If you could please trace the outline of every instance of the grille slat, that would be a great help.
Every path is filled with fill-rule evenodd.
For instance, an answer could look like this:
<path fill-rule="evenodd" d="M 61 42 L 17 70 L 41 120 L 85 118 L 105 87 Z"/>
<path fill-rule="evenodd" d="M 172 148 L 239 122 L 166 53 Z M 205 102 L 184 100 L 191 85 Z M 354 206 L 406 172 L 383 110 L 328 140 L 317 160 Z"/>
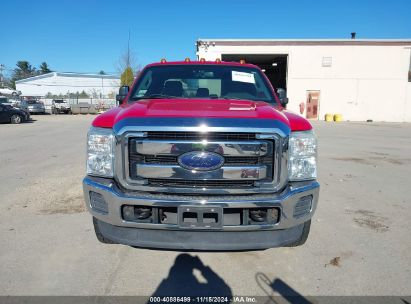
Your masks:
<path fill-rule="evenodd" d="M 163 139 L 186 140 L 201 140 L 205 139 L 210 140 L 225 140 L 229 141 L 234 140 L 255 140 L 256 138 L 255 133 L 229 133 L 225 132 L 211 133 L 187 132 L 168 132 L 152 131 L 147 133 L 147 138 L 152 139 Z"/>
<path fill-rule="evenodd" d="M 209 180 L 181 180 L 159 179 L 148 179 L 148 184 L 154 186 L 158 186 L 163 187 L 161 186 L 174 187 L 198 187 L 224 188 L 232 186 L 243 188 L 247 188 L 255 186 L 253 181 L 224 180 L 217 181 Z"/>

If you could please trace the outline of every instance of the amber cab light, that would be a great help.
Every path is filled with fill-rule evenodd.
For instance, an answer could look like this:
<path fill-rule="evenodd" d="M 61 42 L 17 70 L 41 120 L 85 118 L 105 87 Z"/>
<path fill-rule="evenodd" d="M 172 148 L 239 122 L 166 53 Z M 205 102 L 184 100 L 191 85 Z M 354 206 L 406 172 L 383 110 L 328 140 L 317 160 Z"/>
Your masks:
<path fill-rule="evenodd" d="M 246 63 L 244 59 L 241 59 L 240 62 L 240 64 L 245 64 Z"/>
<path fill-rule="evenodd" d="M 204 63 L 205 62 L 205 58 L 201 58 L 200 61 L 200 62 Z"/>
<path fill-rule="evenodd" d="M 166 63 L 166 59 L 164 58 L 162 58 L 160 62 L 162 63 Z"/>
<path fill-rule="evenodd" d="M 185 62 L 190 62 L 190 58 L 186 57 L 188 58 L 185 58 Z"/>

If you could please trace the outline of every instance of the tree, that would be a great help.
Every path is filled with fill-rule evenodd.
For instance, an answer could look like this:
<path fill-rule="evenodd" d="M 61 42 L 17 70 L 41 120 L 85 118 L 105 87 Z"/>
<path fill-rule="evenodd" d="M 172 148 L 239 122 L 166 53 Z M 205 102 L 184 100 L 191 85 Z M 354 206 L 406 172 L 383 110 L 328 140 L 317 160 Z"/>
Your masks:
<path fill-rule="evenodd" d="M 89 96 L 84 90 L 77 96 L 80 98 L 89 98 Z"/>
<path fill-rule="evenodd" d="M 39 74 L 46 74 L 52 72 L 49 68 L 47 63 L 46 62 L 42 62 L 40 66 L 39 65 L 40 71 L 39 69 Z"/>
<path fill-rule="evenodd" d="M 12 75 L 11 81 L 11 85 L 14 89 L 15 87 L 15 81 L 23 79 L 37 75 L 36 74 L 36 69 L 30 65 L 28 61 L 18 61 Z"/>
<path fill-rule="evenodd" d="M 28 61 L 18 61 L 16 65 L 18 67 L 14 69 L 15 76 L 16 75 L 22 78 L 19 79 L 22 79 L 33 76 L 35 74 L 36 70 L 35 68 L 31 66 Z"/>
<path fill-rule="evenodd" d="M 128 85 L 130 86 L 133 82 L 134 78 L 138 73 L 141 69 L 141 66 L 137 64 L 136 56 L 135 56 L 134 52 L 130 47 L 130 30 L 129 33 L 127 47 L 123 52 L 121 55 L 117 64 L 117 69 L 118 71 L 121 75 L 121 85 Z"/>
<path fill-rule="evenodd" d="M 131 86 L 134 80 L 134 78 L 133 71 L 131 67 L 127 67 L 121 75 L 121 86 L 125 85 L 127 86 Z"/>
<path fill-rule="evenodd" d="M 127 47 L 124 51 L 123 51 L 117 63 L 117 69 L 120 73 L 124 72 L 126 68 L 131 67 L 133 71 L 138 69 L 138 67 L 136 57 L 133 50 L 131 49 L 130 48 L 129 43 Z"/>

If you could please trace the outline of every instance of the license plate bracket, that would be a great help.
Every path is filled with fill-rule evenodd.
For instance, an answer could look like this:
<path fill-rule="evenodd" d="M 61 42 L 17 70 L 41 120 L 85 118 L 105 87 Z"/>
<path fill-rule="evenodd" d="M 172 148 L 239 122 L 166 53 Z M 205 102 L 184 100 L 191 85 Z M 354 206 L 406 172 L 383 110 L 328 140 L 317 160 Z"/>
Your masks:
<path fill-rule="evenodd" d="M 223 229 L 223 208 L 219 206 L 178 206 L 178 224 L 180 228 L 193 229 Z"/>

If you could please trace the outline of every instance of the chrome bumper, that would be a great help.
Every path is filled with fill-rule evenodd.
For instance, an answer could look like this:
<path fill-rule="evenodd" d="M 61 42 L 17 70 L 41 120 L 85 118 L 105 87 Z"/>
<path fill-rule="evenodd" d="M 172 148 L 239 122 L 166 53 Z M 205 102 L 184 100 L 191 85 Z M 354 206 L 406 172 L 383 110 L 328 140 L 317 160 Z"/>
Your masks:
<path fill-rule="evenodd" d="M 86 205 L 89 211 L 94 217 L 103 222 L 114 226 L 149 229 L 162 229 L 184 231 L 188 231 L 175 225 L 165 224 L 139 223 L 126 221 L 122 219 L 121 210 L 122 205 L 133 205 L 157 207 L 199 206 L 220 206 L 226 208 L 253 208 L 260 207 L 279 208 L 280 212 L 280 216 L 279 221 L 275 224 L 253 225 L 223 226 L 223 231 L 247 231 L 270 230 L 278 230 L 291 228 L 299 225 L 307 221 L 312 217 L 317 205 L 319 194 L 319 183 L 316 181 L 309 181 L 294 183 L 289 183 L 282 192 L 273 194 L 272 193 L 247 195 L 223 195 L 203 196 L 195 195 L 191 196 L 174 194 L 152 194 L 144 192 L 132 191 L 125 191 L 119 188 L 114 180 L 109 179 L 86 176 L 83 181 L 83 188 Z M 103 214 L 92 209 L 90 202 L 90 191 L 96 192 L 102 195 L 108 206 L 108 212 Z M 306 215 L 295 217 L 294 214 L 296 205 L 301 197 L 312 195 L 312 203 L 310 211 Z"/>

